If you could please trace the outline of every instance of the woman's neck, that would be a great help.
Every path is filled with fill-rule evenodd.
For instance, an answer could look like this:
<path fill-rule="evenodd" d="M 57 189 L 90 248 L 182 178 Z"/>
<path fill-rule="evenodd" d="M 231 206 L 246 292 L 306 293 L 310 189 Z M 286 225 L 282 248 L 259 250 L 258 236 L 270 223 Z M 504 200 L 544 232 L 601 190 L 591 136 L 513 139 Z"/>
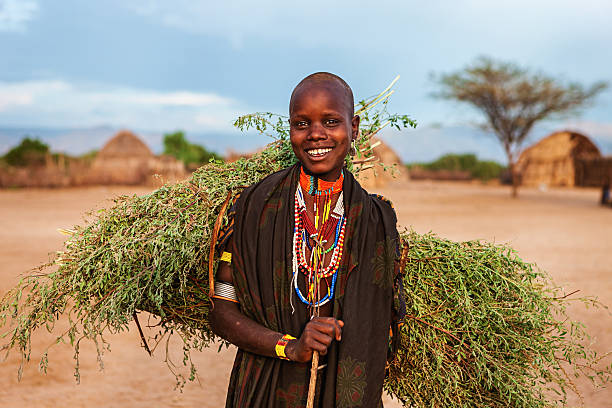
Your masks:
<path fill-rule="evenodd" d="M 302 191 L 310 195 L 329 195 L 341 193 L 343 184 L 344 174 L 342 170 L 340 176 L 334 181 L 326 181 L 321 179 L 314 175 L 310 175 L 305 172 L 303 166 L 300 167 L 300 178 L 299 180 Z"/>

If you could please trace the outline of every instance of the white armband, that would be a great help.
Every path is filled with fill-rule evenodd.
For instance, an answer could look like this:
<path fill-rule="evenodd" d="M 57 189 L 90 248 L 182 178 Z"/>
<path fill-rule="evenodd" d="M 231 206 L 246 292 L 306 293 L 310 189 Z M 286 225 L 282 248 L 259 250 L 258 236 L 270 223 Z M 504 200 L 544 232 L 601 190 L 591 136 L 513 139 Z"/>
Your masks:
<path fill-rule="evenodd" d="M 238 303 L 238 299 L 236 293 L 234 285 L 225 282 L 219 281 L 215 281 L 215 288 L 214 286 L 215 292 L 213 298 L 216 298 L 233 302 Z"/>

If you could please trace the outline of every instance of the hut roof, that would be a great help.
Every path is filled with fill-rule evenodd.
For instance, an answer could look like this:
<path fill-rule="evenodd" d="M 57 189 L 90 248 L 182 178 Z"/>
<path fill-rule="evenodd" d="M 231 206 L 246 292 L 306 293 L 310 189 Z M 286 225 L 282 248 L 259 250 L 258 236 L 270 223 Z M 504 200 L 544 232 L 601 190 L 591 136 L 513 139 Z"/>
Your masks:
<path fill-rule="evenodd" d="M 369 189 L 387 186 L 388 182 L 397 181 L 404 181 L 410 178 L 408 173 L 400 158 L 394 150 L 388 145 L 378 138 L 372 138 L 369 144 L 377 146 L 373 149 L 374 155 L 380 164 L 387 166 L 391 166 L 396 165 L 396 171 L 393 176 L 390 172 L 383 171 L 377 164 L 376 177 L 374 174 L 374 169 L 368 169 L 358 173 L 357 177 L 362 187 Z M 365 166 L 370 165 L 366 161 Z"/>
<path fill-rule="evenodd" d="M 521 155 L 518 161 L 519 165 L 523 162 L 531 160 L 546 161 L 562 160 L 571 157 L 575 158 L 580 157 L 600 157 L 601 153 L 595 144 L 586 136 L 576 132 L 566 131 L 562 131 L 553 133 L 526 149 Z"/>
<path fill-rule="evenodd" d="M 383 164 L 387 165 L 391 165 L 395 164 L 399 165 L 402 164 L 402 161 L 397 153 L 387 144 L 381 140 L 374 137 L 371 142 L 372 145 L 378 142 L 381 142 L 374 150 L 374 154 Z"/>
<path fill-rule="evenodd" d="M 153 157 L 153 154 L 146 144 L 137 136 L 132 132 L 125 130 L 121 130 L 105 144 L 98 154 L 98 158 L 125 157 L 142 157 L 144 158 Z"/>

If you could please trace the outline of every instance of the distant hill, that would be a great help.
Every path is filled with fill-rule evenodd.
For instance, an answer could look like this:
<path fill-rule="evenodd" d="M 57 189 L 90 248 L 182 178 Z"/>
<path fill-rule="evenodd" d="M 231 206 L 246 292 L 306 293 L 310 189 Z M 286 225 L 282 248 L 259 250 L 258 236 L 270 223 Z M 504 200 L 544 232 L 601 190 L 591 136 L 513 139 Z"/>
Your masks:
<path fill-rule="evenodd" d="M 80 155 L 90 151 L 100 149 L 106 141 L 112 137 L 121 127 L 102 126 L 89 128 L 39 128 L 17 127 L 0 127 L 0 155 L 4 154 L 25 136 L 37 137 L 50 146 L 51 150 L 62 152 L 72 155 Z M 211 133 L 184 132 L 191 142 L 205 146 L 208 149 L 224 154 L 229 150 L 241 153 L 255 150 L 271 142 L 272 138 L 253 133 L 242 133 L 237 130 L 229 134 Z M 163 133 L 174 132 L 181 129 L 170 129 L 157 132 L 134 129 L 155 154 L 160 154 L 163 150 Z"/>
<path fill-rule="evenodd" d="M 401 132 L 388 130 L 381 132 L 380 137 L 399 155 L 403 162 L 428 162 L 448 153 L 473 153 L 483 160 L 494 160 L 504 164 L 506 159 L 501 147 L 493 135 L 473 127 L 465 126 L 433 126 L 421 125 L 415 130 L 405 130 Z M 39 138 L 50 146 L 51 150 L 64 152 L 73 155 L 79 155 L 95 149 L 100 149 L 105 142 L 120 129 L 119 127 L 102 126 L 90 128 L 39 128 L 17 127 L 0 127 L 0 155 L 2 155 L 27 135 Z M 254 133 L 243 134 L 238 131 L 226 134 L 212 133 L 200 133 L 186 131 L 186 135 L 192 142 L 203 145 L 208 149 L 224 154 L 231 150 L 238 153 L 253 151 L 272 141 L 270 138 Z M 158 132 L 135 130 L 143 139 L 155 154 L 163 152 L 162 139 L 164 133 L 176 131 L 181 129 L 169 129 Z M 603 155 L 612 155 L 612 136 L 587 134 L 597 144 Z M 526 147 L 558 129 L 551 127 L 542 127 L 534 130 L 525 145 Z"/>

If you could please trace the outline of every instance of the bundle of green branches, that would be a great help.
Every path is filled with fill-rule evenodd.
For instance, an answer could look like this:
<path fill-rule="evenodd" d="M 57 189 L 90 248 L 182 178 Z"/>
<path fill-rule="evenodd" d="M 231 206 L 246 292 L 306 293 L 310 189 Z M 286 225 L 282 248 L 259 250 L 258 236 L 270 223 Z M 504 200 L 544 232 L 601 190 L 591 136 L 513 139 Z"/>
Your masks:
<path fill-rule="evenodd" d="M 249 158 L 230 163 L 212 162 L 200 168 L 185 182 L 164 186 L 148 195 L 116 198 L 112 208 L 95 213 L 88 224 L 64 231 L 70 236 L 61 252 L 49 263 L 22 279 L 18 286 L 7 293 L 0 305 L 0 326 L 5 327 L 6 349 L 21 352 L 22 364 L 30 360 L 32 333 L 43 327 L 50 331 L 61 318 L 68 322 L 68 329 L 58 335 L 58 342 L 69 342 L 75 349 L 77 380 L 79 345 L 84 338 L 95 343 L 100 357 L 107 346 L 105 335 L 126 330 L 135 319 L 146 348 L 150 351 L 137 318 L 137 312 L 144 311 L 156 316 L 158 332 L 149 342 L 179 336 L 184 344 L 185 358 L 183 362 L 190 370 L 190 379 L 195 378 L 195 369 L 190 359 L 190 350 L 200 350 L 218 340 L 209 327 L 209 270 L 214 269 L 217 261 L 210 256 L 215 236 L 231 198 L 244 187 L 294 163 L 285 117 L 266 113 L 240 117 L 235 125 L 243 130 L 254 129 L 277 139 L 264 150 Z M 549 386 L 556 387 L 563 397 L 570 382 L 564 370 L 591 370 L 598 357 L 581 343 L 585 334 L 580 325 L 568 321 L 564 314 L 563 301 L 541 273 L 519 259 L 507 248 L 477 242 L 457 243 L 412 232 L 403 235 L 403 265 L 408 314 L 401 332 L 401 346 L 396 360 L 390 364 L 385 389 L 408 406 L 429 407 L 505 406 L 534 407 L 546 405 L 544 394 Z M 358 104 L 357 111 L 362 117 L 361 135 L 358 142 L 359 158 L 346 164 L 356 173 L 373 166 L 371 137 L 387 125 L 398 128 L 416 125 L 406 116 L 389 114 L 386 109 L 391 86 L 380 94 Z M 170 365 L 180 384 L 187 379 Z M 40 369 L 46 370 L 48 359 L 44 350 Z M 605 380 L 605 370 L 588 374 Z M 561 366 L 563 359 L 569 361 L 567 369 Z"/>
<path fill-rule="evenodd" d="M 401 345 L 395 361 L 390 364 L 384 389 L 411 407 L 542 407 L 566 404 L 567 388 L 581 395 L 571 378 L 584 375 L 600 385 L 610 380 L 610 367 L 597 367 L 602 357 L 585 345 L 589 337 L 582 324 L 572 321 L 566 313 L 567 296 L 551 282 L 547 275 L 532 264 L 523 262 L 510 247 L 477 241 L 453 242 L 431 234 L 421 235 L 411 231 L 402 234 L 404 283 L 407 311 L 401 330 Z M 598 305 L 594 299 L 584 298 L 585 302 Z"/>

